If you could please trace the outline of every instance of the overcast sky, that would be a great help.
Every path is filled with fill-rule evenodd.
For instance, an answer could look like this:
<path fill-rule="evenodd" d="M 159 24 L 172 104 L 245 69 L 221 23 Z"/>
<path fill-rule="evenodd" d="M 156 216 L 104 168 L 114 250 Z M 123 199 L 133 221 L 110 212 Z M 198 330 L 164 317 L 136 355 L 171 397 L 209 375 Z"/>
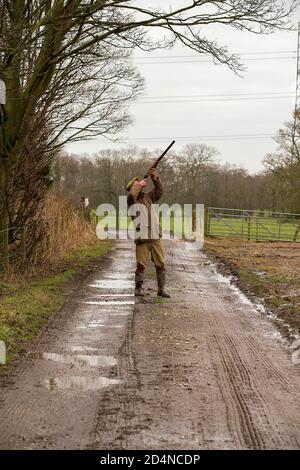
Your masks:
<path fill-rule="evenodd" d="M 128 138 L 127 143 L 106 143 L 100 138 L 95 141 L 84 142 L 68 145 L 67 150 L 76 153 L 93 153 L 102 148 L 122 148 L 126 145 L 137 145 L 151 149 L 167 146 L 172 139 L 176 139 L 176 150 L 180 150 L 186 143 L 203 142 L 216 147 L 220 153 L 217 161 L 232 163 L 247 169 L 252 173 L 263 169 L 262 160 L 266 153 L 273 151 L 277 147 L 271 137 L 285 122 L 291 119 L 295 100 L 297 32 L 282 32 L 271 35 L 257 35 L 245 32 L 241 32 L 222 26 L 212 26 L 207 30 L 209 36 L 228 46 L 232 52 L 241 53 L 241 58 L 247 69 L 242 78 L 238 77 L 225 66 L 214 65 L 208 56 L 197 55 L 187 48 L 176 46 L 173 50 L 157 51 L 150 53 L 136 52 L 134 61 L 145 79 L 146 86 L 145 95 L 129 107 L 135 123 L 121 136 Z M 244 138 L 236 136 L 248 136 Z"/>

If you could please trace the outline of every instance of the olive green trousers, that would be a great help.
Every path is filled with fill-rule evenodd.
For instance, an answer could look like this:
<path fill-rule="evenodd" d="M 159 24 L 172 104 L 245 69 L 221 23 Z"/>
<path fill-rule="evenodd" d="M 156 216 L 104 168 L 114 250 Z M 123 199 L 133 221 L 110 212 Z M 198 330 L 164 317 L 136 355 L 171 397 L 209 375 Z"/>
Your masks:
<path fill-rule="evenodd" d="M 157 239 L 159 240 L 147 241 L 142 242 L 136 244 L 136 255 L 137 265 L 140 265 L 146 268 L 148 261 L 150 255 L 151 255 L 151 259 L 157 269 L 163 269 L 165 264 L 165 258 L 161 239 Z"/>

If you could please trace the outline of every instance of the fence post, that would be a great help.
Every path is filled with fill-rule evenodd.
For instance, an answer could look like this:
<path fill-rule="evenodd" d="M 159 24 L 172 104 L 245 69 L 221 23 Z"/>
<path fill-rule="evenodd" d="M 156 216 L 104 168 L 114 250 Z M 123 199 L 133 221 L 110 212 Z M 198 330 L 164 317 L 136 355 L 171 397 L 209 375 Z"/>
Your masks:
<path fill-rule="evenodd" d="M 90 222 L 91 222 L 91 210 L 89 202 L 89 198 L 87 197 L 81 197 L 81 205 L 84 217 L 86 217 L 84 218 Z"/>
<path fill-rule="evenodd" d="M 258 216 L 256 212 L 256 241 L 258 241 Z"/>
<path fill-rule="evenodd" d="M 207 207 L 205 207 L 204 214 L 204 236 L 207 237 L 209 233 L 209 212 Z"/>
<path fill-rule="evenodd" d="M 248 239 L 250 242 L 251 238 L 251 217 L 252 216 L 248 215 Z"/>
<path fill-rule="evenodd" d="M 300 222 L 297 227 L 294 235 L 293 240 L 295 243 L 297 240 L 297 238 L 299 233 L 300 227 Z"/>

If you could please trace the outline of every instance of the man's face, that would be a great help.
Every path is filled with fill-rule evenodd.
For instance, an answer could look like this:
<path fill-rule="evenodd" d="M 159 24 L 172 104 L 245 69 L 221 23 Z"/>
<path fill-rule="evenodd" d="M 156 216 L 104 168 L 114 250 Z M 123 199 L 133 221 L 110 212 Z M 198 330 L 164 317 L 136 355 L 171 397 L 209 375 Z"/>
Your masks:
<path fill-rule="evenodd" d="M 135 181 L 133 184 L 133 188 L 134 190 L 139 188 L 139 192 L 140 191 L 147 186 L 148 180 L 149 179 L 144 179 L 140 181 Z"/>

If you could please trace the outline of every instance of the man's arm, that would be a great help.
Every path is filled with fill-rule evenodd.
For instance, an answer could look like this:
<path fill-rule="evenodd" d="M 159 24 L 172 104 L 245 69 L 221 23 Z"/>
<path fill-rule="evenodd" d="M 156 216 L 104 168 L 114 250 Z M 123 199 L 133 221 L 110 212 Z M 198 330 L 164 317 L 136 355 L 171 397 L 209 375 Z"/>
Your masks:
<path fill-rule="evenodd" d="M 148 193 L 147 194 L 153 202 L 155 202 L 159 200 L 161 198 L 164 191 L 164 189 L 161 181 L 157 174 L 157 170 L 156 169 L 152 169 L 150 173 L 154 186 L 154 188 Z"/>

